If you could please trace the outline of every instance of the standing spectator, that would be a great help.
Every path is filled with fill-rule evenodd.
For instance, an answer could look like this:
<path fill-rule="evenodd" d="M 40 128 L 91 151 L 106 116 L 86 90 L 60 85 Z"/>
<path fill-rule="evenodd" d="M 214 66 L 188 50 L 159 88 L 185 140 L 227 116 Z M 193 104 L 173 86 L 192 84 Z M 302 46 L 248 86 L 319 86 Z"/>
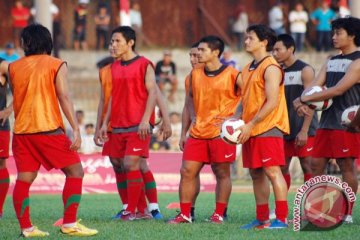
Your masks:
<path fill-rule="evenodd" d="M 245 33 L 248 26 L 248 16 L 243 5 L 238 5 L 235 16 L 236 19 L 232 27 L 232 30 L 237 39 L 236 46 L 239 51 L 243 49 L 244 39 Z"/>
<path fill-rule="evenodd" d="M 107 49 L 108 45 L 108 38 L 109 26 L 111 17 L 108 13 L 108 12 L 106 5 L 103 5 L 103 4 L 99 6 L 98 12 L 95 16 L 94 21 L 95 19 L 96 29 L 96 49 L 99 50 L 101 41 L 102 39 L 102 47 L 103 49 Z"/>
<path fill-rule="evenodd" d="M 88 12 L 87 7 L 89 0 L 79 0 L 79 4 L 77 8 L 75 9 L 74 14 L 75 27 L 74 28 L 74 46 L 75 50 L 80 50 L 80 44 L 83 50 L 87 50 L 86 33 L 86 20 Z"/>
<path fill-rule="evenodd" d="M 15 8 L 14 6 L 11 10 L 11 14 L 13 21 L 13 36 L 15 44 L 15 47 L 18 48 L 20 47 L 20 36 L 22 29 L 26 27 L 28 25 L 28 21 L 30 17 L 30 13 L 29 9 L 23 6 L 23 2 L 21 0 L 17 0 L 15 3 Z"/>
<path fill-rule="evenodd" d="M 220 57 L 220 61 L 223 65 L 235 67 L 233 68 L 238 69 L 238 65 L 237 61 L 233 58 L 232 57 L 232 51 L 230 47 L 228 46 L 226 46 L 223 53 L 221 59 Z"/>
<path fill-rule="evenodd" d="M 138 47 L 141 47 L 142 45 L 143 40 L 142 25 L 142 18 L 140 10 L 140 6 L 138 3 L 134 3 L 131 9 L 130 10 L 130 19 L 131 27 L 135 30 L 137 38 L 137 43 Z"/>
<path fill-rule="evenodd" d="M 305 39 L 305 36 L 307 29 L 306 25 L 308 21 L 308 14 L 304 9 L 303 5 L 300 2 L 296 4 L 295 8 L 296 9 L 291 11 L 289 15 L 290 29 L 291 34 L 295 41 L 295 45 L 296 49 L 298 52 L 302 51 Z"/>
<path fill-rule="evenodd" d="M 329 8 L 329 3 L 325 0 L 323 0 L 321 6 L 318 8 L 313 12 L 312 11 L 311 18 L 312 22 L 316 25 L 317 37 L 316 49 L 319 53 L 322 49 L 322 46 L 324 46 L 324 50 L 327 51 L 330 49 L 331 39 L 331 21 L 335 19 L 336 18 L 336 14 L 333 10 Z"/>
<path fill-rule="evenodd" d="M 285 32 L 284 21 L 283 7 L 283 3 L 280 1 L 278 1 L 271 9 L 269 12 L 269 26 L 274 30 L 277 35 L 286 33 Z"/>
<path fill-rule="evenodd" d="M 156 64 L 155 73 L 156 77 L 156 81 L 161 91 L 163 91 L 165 83 L 169 82 L 171 85 L 170 94 L 168 98 L 172 103 L 174 101 L 175 93 L 177 89 L 178 82 L 176 76 L 176 66 L 174 62 L 172 61 L 171 56 L 171 52 L 167 50 L 163 52 L 163 60 L 161 60 Z"/>
<path fill-rule="evenodd" d="M 85 135 L 81 136 L 82 138 L 82 144 L 79 151 L 82 153 L 87 154 L 91 154 L 96 152 L 100 152 L 101 150 L 100 148 L 96 146 L 93 140 L 94 138 L 95 129 L 94 124 L 90 123 L 89 123 L 85 125 Z"/>
<path fill-rule="evenodd" d="M 16 53 L 14 44 L 12 42 L 8 42 L 5 47 L 5 51 L 4 52 L 0 52 L 0 58 L 10 63 L 19 59 L 21 57 Z"/>

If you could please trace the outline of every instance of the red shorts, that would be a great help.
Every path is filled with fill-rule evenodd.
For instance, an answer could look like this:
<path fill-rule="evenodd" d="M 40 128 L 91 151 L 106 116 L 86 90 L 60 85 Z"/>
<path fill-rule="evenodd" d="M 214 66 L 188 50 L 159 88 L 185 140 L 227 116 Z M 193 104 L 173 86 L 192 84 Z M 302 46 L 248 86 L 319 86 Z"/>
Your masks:
<path fill-rule="evenodd" d="M 312 137 L 308 137 L 307 143 L 303 146 L 301 147 L 297 147 L 295 144 L 295 140 L 288 141 L 284 140 L 285 157 L 287 158 L 296 157 L 303 158 L 307 157 L 312 156 L 313 149 L 315 137 L 311 136 Z"/>
<path fill-rule="evenodd" d="M 360 133 L 353 133 L 343 130 L 318 129 L 316 133 L 314 145 L 313 158 L 336 158 L 334 159 L 342 158 L 351 158 L 349 157 L 358 158 L 359 154 L 360 146 L 359 141 Z"/>
<path fill-rule="evenodd" d="M 275 166 L 285 165 L 284 142 L 283 137 L 252 137 L 242 145 L 242 149 L 243 165 L 244 168 L 257 168 Z"/>
<path fill-rule="evenodd" d="M 123 158 L 126 156 L 139 156 L 144 158 L 148 158 L 149 154 L 150 138 L 150 134 L 145 140 L 141 140 L 139 136 L 136 132 L 132 132 L 128 133 L 112 133 L 111 136 L 110 154 L 109 157 L 118 158 Z"/>
<path fill-rule="evenodd" d="M 36 134 L 32 134 L 20 135 L 14 134 L 12 144 L 12 148 L 15 161 L 18 172 L 34 172 L 38 171 L 41 164 L 45 169 L 49 170 L 53 168 L 60 169 L 81 162 L 77 152 L 70 150 L 71 142 L 65 134 L 54 135 Z"/>
<path fill-rule="evenodd" d="M 225 142 L 221 138 L 207 139 L 197 139 L 189 137 L 186 142 L 184 149 L 183 156 L 183 161 L 195 161 L 212 164 L 215 163 L 224 163 L 228 162 L 230 163 L 235 161 L 236 157 L 236 145 L 231 145 Z"/>
<path fill-rule="evenodd" d="M 111 143 L 111 139 L 112 133 L 110 132 L 107 133 L 108 137 L 108 141 L 107 141 L 103 144 L 102 155 L 103 156 L 108 156 L 110 155 Z"/>
<path fill-rule="evenodd" d="M 0 159 L 5 159 L 9 157 L 9 149 L 10 135 L 10 131 L 0 131 Z"/>

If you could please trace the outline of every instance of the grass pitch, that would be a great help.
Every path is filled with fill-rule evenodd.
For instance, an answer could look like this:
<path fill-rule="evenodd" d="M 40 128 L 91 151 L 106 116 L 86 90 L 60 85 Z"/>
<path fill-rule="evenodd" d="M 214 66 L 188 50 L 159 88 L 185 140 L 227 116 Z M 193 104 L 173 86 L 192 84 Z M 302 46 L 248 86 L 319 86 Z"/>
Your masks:
<path fill-rule="evenodd" d="M 179 240 L 186 239 L 217 239 L 221 240 L 232 239 L 284 240 L 301 239 L 309 240 L 348 239 L 354 240 L 359 239 L 360 221 L 360 207 L 355 204 L 354 215 L 354 224 L 348 225 L 343 225 L 332 231 L 296 232 L 292 231 L 292 224 L 288 229 L 276 230 L 240 230 L 239 227 L 253 220 L 255 216 L 255 207 L 254 198 L 252 193 L 233 193 L 230 200 L 228 213 L 229 219 L 225 224 L 217 225 L 203 221 L 212 214 L 214 207 L 214 194 L 210 193 L 201 193 L 196 204 L 196 220 L 195 224 L 168 225 L 164 222 L 169 218 L 173 217 L 178 213 L 173 209 L 166 209 L 167 204 L 178 201 L 178 195 L 175 193 L 160 193 L 159 198 L 160 206 L 165 219 L 161 221 L 152 220 L 148 221 L 124 222 L 110 220 L 111 218 L 119 209 L 119 198 L 116 194 L 83 195 L 78 216 L 86 226 L 99 230 L 99 234 L 89 239 L 142 239 L 166 240 L 173 239 Z M 31 215 L 33 224 L 41 229 L 50 233 L 50 237 L 46 239 L 59 239 L 70 238 L 61 234 L 58 227 L 53 227 L 52 224 L 62 216 L 62 204 L 61 195 L 33 195 L 31 198 Z M 9 196 L 6 201 L 4 208 L 4 216 L 0 223 L 0 239 L 14 239 L 18 238 L 20 232 L 13 208 L 11 196 Z M 292 204 L 289 204 L 289 218 L 292 218 Z M 293 201 L 294 193 L 289 195 L 289 200 Z M 78 239 L 75 236 L 70 239 Z"/>

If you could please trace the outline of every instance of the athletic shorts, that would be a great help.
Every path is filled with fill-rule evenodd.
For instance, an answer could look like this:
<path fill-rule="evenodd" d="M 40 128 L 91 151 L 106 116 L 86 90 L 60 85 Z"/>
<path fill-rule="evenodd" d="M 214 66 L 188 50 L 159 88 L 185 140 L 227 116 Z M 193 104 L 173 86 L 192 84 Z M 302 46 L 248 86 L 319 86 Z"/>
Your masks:
<path fill-rule="evenodd" d="M 0 159 L 5 159 L 9 157 L 9 149 L 10 135 L 10 131 L 0 131 Z"/>
<path fill-rule="evenodd" d="M 359 133 L 353 133 L 343 130 L 322 129 L 318 129 L 315 136 L 313 156 L 315 158 L 336 158 L 334 159 L 343 158 L 351 158 L 349 157 L 357 158 L 359 157 L 360 149 L 359 139 L 360 135 Z"/>
<path fill-rule="evenodd" d="M 312 137 L 308 137 L 307 143 L 303 146 L 301 147 L 297 147 L 295 144 L 295 140 L 288 141 L 284 140 L 284 144 L 285 156 L 287 158 L 296 157 L 303 158 L 307 157 L 312 156 L 312 155 L 314 144 L 315 137 L 311 136 Z"/>
<path fill-rule="evenodd" d="M 12 144 L 13 154 L 18 172 L 34 172 L 38 171 L 41 165 L 47 170 L 51 170 L 52 168 L 61 169 L 80 162 L 78 152 L 70 150 L 71 141 L 69 139 L 65 134 L 48 135 L 44 134 L 26 134 L 22 135 L 14 134 Z"/>
<path fill-rule="evenodd" d="M 145 140 L 141 140 L 137 132 L 131 132 L 129 133 L 112 133 L 111 136 L 111 142 L 110 153 L 109 157 L 118 158 L 123 158 L 126 156 L 139 156 L 145 158 L 149 158 L 150 134 Z"/>
<path fill-rule="evenodd" d="M 251 137 L 242 145 L 242 149 L 243 167 L 246 168 L 256 168 L 285 165 L 284 141 L 282 137 Z"/>
<path fill-rule="evenodd" d="M 107 133 L 108 137 L 108 141 L 107 141 L 103 144 L 102 155 L 103 156 L 108 156 L 110 155 L 111 143 L 111 137 L 112 133 L 110 132 Z"/>
<path fill-rule="evenodd" d="M 189 137 L 186 142 L 184 149 L 183 156 L 183 161 L 194 161 L 201 162 L 209 164 L 224 163 L 231 163 L 235 161 L 236 157 L 236 145 L 231 145 L 225 142 L 221 138 L 207 139 L 198 139 Z"/>

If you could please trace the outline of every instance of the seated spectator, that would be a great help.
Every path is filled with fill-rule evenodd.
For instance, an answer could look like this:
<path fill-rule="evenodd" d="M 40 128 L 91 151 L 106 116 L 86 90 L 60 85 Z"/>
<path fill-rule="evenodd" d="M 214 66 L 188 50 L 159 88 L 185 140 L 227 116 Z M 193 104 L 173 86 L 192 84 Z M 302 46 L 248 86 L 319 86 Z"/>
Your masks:
<path fill-rule="evenodd" d="M 89 123 L 85 125 L 85 133 L 82 137 L 82 144 L 80 150 L 81 153 L 87 154 L 91 154 L 96 152 L 100 152 L 101 148 L 97 147 L 94 142 L 93 140 L 95 131 L 94 124 L 90 123 Z"/>
<path fill-rule="evenodd" d="M 163 136 L 159 134 L 156 134 L 151 136 L 150 149 L 156 151 L 165 151 L 170 149 L 170 146 L 168 142 L 167 141 L 163 141 Z"/>
<path fill-rule="evenodd" d="M 223 53 L 221 59 L 220 57 L 220 61 L 223 65 L 230 66 L 231 66 L 237 69 L 238 69 L 237 62 L 233 57 L 232 59 L 232 51 L 230 47 L 226 46 Z"/>
<path fill-rule="evenodd" d="M 171 85 L 170 93 L 168 98 L 172 103 L 174 100 L 175 94 L 177 89 L 178 81 L 176 77 L 176 66 L 174 62 L 172 61 L 171 56 L 171 52 L 167 50 L 168 51 L 164 51 L 163 58 L 163 60 L 161 60 L 156 64 L 155 73 L 156 77 L 156 81 L 161 91 L 163 91 L 165 83 L 170 83 Z"/>
<path fill-rule="evenodd" d="M 0 53 L 0 58 L 1 58 L 10 63 L 15 61 L 19 59 L 20 57 L 16 52 L 14 44 L 12 42 L 8 42 L 5 47 L 5 51 L 1 52 Z"/>
<path fill-rule="evenodd" d="M 94 21 L 95 19 L 96 29 L 96 49 L 99 50 L 101 45 L 103 49 L 108 49 L 109 39 L 108 41 L 109 30 L 110 20 L 111 18 L 108 12 L 106 5 L 101 4 L 99 7 L 98 12 L 95 16 Z"/>

